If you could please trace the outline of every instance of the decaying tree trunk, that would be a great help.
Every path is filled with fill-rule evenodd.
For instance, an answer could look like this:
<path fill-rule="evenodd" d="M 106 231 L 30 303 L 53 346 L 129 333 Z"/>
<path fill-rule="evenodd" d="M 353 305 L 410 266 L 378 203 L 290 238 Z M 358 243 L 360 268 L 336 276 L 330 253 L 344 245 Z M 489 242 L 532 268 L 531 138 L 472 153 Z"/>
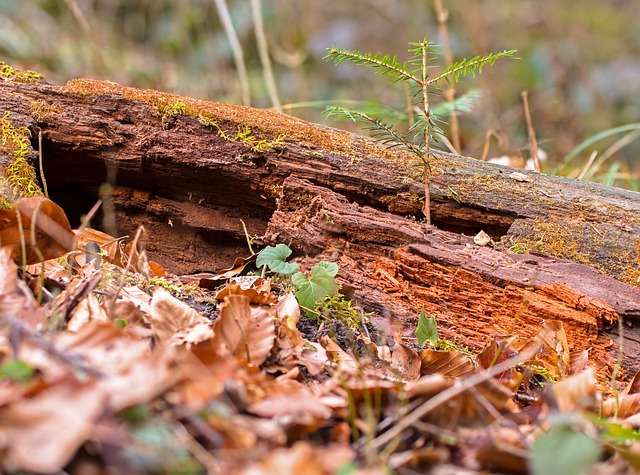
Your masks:
<path fill-rule="evenodd" d="M 286 242 L 307 260 L 332 259 L 340 264 L 339 277 L 345 291 L 353 295 L 381 326 L 396 316 L 410 333 L 421 308 L 436 316 L 443 336 L 478 349 L 497 333 L 533 335 L 543 320 L 563 320 L 572 350 L 591 349 L 591 358 L 602 362 L 604 373 L 617 359 L 619 328 L 623 328 L 625 365 L 630 372 L 638 369 L 637 323 L 640 316 L 640 290 L 636 285 L 640 276 L 640 195 L 631 191 L 513 169 L 442 153 L 434 162 L 431 184 L 433 228 L 420 222 L 423 193 L 419 168 L 412 165 L 408 156 L 388 150 L 367 138 L 299 120 L 279 113 L 201 101 L 90 80 L 74 80 L 64 86 L 0 82 L 0 114 L 10 110 L 11 121 L 32 131 L 32 147 L 38 148 L 37 134 L 42 133 L 44 171 L 51 197 L 65 208 L 72 221 L 88 210 L 99 196 L 105 199 L 103 226 L 111 233 L 132 235 L 139 224 L 146 226 L 150 256 L 176 274 L 220 269 L 248 251 L 241 219 L 250 234 L 263 236 L 266 243 Z M 471 236 L 484 229 L 497 243 L 495 248 L 476 245 Z M 506 253 L 505 249 L 533 251 L 528 254 Z"/>

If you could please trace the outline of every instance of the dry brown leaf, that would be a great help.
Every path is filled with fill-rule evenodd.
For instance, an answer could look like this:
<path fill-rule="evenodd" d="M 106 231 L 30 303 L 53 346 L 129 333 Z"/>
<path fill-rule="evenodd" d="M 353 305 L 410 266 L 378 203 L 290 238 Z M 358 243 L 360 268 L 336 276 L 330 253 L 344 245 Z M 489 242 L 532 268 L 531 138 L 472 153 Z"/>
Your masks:
<path fill-rule="evenodd" d="M 89 293 L 86 297 L 81 300 L 72 315 L 67 324 L 68 331 L 75 332 L 91 320 L 106 322 L 111 322 L 104 307 L 92 293 Z"/>
<path fill-rule="evenodd" d="M 46 323 L 47 317 L 45 313 L 35 300 L 31 292 L 23 280 L 18 279 L 17 270 L 17 266 L 11 257 L 11 252 L 9 248 L 3 247 L 0 250 L 0 333 L 4 330 L 6 323 L 6 316 L 11 315 L 35 329 L 38 329 Z"/>
<path fill-rule="evenodd" d="M 175 346 L 196 344 L 214 337 L 210 321 L 201 315 L 185 303 L 178 300 L 159 286 L 154 292 L 149 308 L 152 328 L 160 341 Z"/>
<path fill-rule="evenodd" d="M 336 448 L 332 450 L 317 450 L 309 443 L 305 441 L 298 441 L 290 448 L 277 449 L 273 451 L 260 462 L 252 465 L 241 471 L 241 475 L 325 475 L 329 473 L 333 473 L 341 467 L 345 466 L 356 457 L 349 448 Z M 325 452 L 324 456 L 320 454 Z"/>
<path fill-rule="evenodd" d="M 596 379 L 594 370 L 588 367 L 580 373 L 558 382 L 551 387 L 553 393 L 557 402 L 558 408 L 561 412 L 570 412 L 585 409 L 594 410 L 598 403 L 598 394 L 595 387 Z"/>
<path fill-rule="evenodd" d="M 640 372 L 638 372 L 621 393 L 616 397 L 609 398 L 603 402 L 602 409 L 602 413 L 603 417 L 611 417 L 616 416 L 620 418 L 627 418 L 636 414 L 640 413 Z"/>
<path fill-rule="evenodd" d="M 184 381 L 178 389 L 177 395 L 179 402 L 189 407 L 199 409 L 203 408 L 214 398 L 222 393 L 226 382 L 236 376 L 241 369 L 237 361 L 231 358 L 225 357 L 216 352 L 214 346 L 210 340 L 193 346 L 188 350 L 181 351 L 178 355 L 178 370 Z"/>
<path fill-rule="evenodd" d="M 476 372 L 473 364 L 466 355 L 458 351 L 453 350 L 447 351 L 441 351 L 429 349 L 419 351 L 419 355 L 421 362 L 420 374 L 425 375 L 437 373 L 454 378 L 459 378 L 468 376 Z"/>
<path fill-rule="evenodd" d="M 231 279 L 227 285 L 215 295 L 216 299 L 221 300 L 230 295 L 246 295 L 250 300 L 250 304 L 263 305 L 271 304 L 277 302 L 277 297 L 271 293 L 270 281 L 257 276 L 239 276 Z"/>
<path fill-rule="evenodd" d="M 22 262 L 22 245 L 24 245 L 26 252 L 25 260 L 27 265 L 62 256 L 75 248 L 75 238 L 63 209 L 48 199 L 40 196 L 18 199 L 9 210 L 0 210 L 0 244 L 10 248 L 12 259 Z M 35 242 L 33 242 L 31 231 L 33 222 L 35 226 Z"/>
<path fill-rule="evenodd" d="M 150 271 L 153 276 L 158 277 L 166 277 L 167 275 L 165 269 L 158 263 L 152 260 L 148 260 L 148 266 Z"/>
<path fill-rule="evenodd" d="M 247 410 L 252 413 L 267 418 L 277 418 L 284 424 L 290 424 L 309 425 L 315 423 L 319 420 L 325 420 L 331 417 L 332 413 L 331 409 L 323 404 L 321 400 L 318 396 L 314 395 L 302 385 L 297 391 L 279 395 L 274 397 L 268 397 L 249 406 Z"/>
<path fill-rule="evenodd" d="M 560 378 L 564 378 L 568 375 L 570 368 L 570 353 L 567 338 L 561 321 L 551 321 L 545 322 L 535 338 L 542 340 L 542 344 L 533 361 L 526 362 L 528 363 L 542 366 L 549 371 L 556 377 Z M 537 344 L 533 340 L 531 344 Z M 524 347 L 519 351 L 524 351 Z"/>
<path fill-rule="evenodd" d="M 220 306 L 220 317 L 214 326 L 215 337 L 213 341 L 216 348 L 224 348 L 243 361 L 258 366 L 264 362 L 270 353 L 275 341 L 275 327 L 272 315 L 263 308 L 252 308 L 249 304 L 249 298 L 244 295 L 229 295 Z"/>
<path fill-rule="evenodd" d="M 151 323 L 150 310 L 151 297 L 146 293 L 137 287 L 128 286 L 121 289 L 117 299 L 111 310 L 111 317 L 114 319 L 122 319 L 127 321 L 127 329 L 132 324 L 139 322 L 143 322 L 148 325 Z"/>
<path fill-rule="evenodd" d="M 296 326 L 300 320 L 300 307 L 293 293 L 290 292 L 285 295 L 281 296 L 273 306 L 275 312 L 275 316 L 281 323 L 286 325 L 290 328 L 296 328 Z"/>
<path fill-rule="evenodd" d="M 248 264 L 255 262 L 257 255 L 253 255 L 247 258 L 243 258 L 239 257 L 235 259 L 233 264 L 230 268 L 221 270 L 218 274 L 207 273 L 203 273 L 181 276 L 180 279 L 183 283 L 198 281 L 200 287 L 207 289 L 212 289 L 220 285 L 221 281 L 225 281 L 234 277 L 241 273 Z"/>
<path fill-rule="evenodd" d="M 77 238 L 79 250 L 86 251 L 88 244 L 92 242 L 97 244 L 104 252 L 103 259 L 110 263 L 124 268 L 122 244 L 119 240 L 101 231 L 90 228 L 85 228 L 75 232 Z"/>
<path fill-rule="evenodd" d="M 323 335 L 317 340 L 325 350 L 329 361 L 335 363 L 341 371 L 347 374 L 356 374 L 360 366 L 358 362 L 354 358 L 354 357 L 345 352 L 340 346 L 327 335 Z"/>
<path fill-rule="evenodd" d="M 394 336 L 395 344 L 392 355 L 391 364 L 391 368 L 396 371 L 400 379 L 405 382 L 417 380 L 421 375 L 421 359 L 419 353 L 405 345 L 397 332 Z"/>
<path fill-rule="evenodd" d="M 61 315 L 65 321 L 71 318 L 78 306 L 98 285 L 101 281 L 102 277 L 102 269 L 95 269 L 90 273 L 77 276 L 70 282 L 66 289 L 57 296 L 52 305 L 53 308 L 52 313 Z"/>
<path fill-rule="evenodd" d="M 423 376 L 417 380 L 405 386 L 405 390 L 409 396 L 413 398 L 418 397 L 424 397 L 429 398 L 451 387 L 454 383 L 453 379 L 446 377 L 439 373 L 434 373 Z"/>
<path fill-rule="evenodd" d="M 104 411 L 106 397 L 97 384 L 81 384 L 71 377 L 43 391 L 31 398 L 26 398 L 0 410 L 0 447 L 3 454 L 1 463 L 4 470 L 13 472 L 22 470 L 46 473 L 59 472 L 69 461 L 84 442 L 90 438 L 95 423 Z"/>
<path fill-rule="evenodd" d="M 91 321 L 75 333 L 61 333 L 54 339 L 56 347 L 82 358 L 90 366 L 99 370 L 102 374 L 97 383 L 107 398 L 107 405 L 114 410 L 119 410 L 130 405 L 147 402 L 171 387 L 178 380 L 172 370 L 173 357 L 170 351 L 160 348 L 151 351 L 149 341 L 138 339 L 118 329 L 114 324 L 95 321 Z"/>

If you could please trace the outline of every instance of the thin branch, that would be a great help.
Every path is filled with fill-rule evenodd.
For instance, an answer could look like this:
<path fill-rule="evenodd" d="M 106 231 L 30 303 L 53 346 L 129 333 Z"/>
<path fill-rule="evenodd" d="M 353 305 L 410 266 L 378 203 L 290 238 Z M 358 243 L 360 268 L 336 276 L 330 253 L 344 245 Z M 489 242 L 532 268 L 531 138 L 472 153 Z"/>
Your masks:
<path fill-rule="evenodd" d="M 244 60 L 243 50 L 233 25 L 229 11 L 225 0 L 214 0 L 216 8 L 226 35 L 230 43 L 238 75 L 240 86 L 242 104 L 248 106 L 251 104 L 250 90 L 248 76 Z"/>
<path fill-rule="evenodd" d="M 423 162 L 423 180 L 425 195 L 425 201 L 423 209 L 427 225 L 431 225 L 431 205 L 429 168 L 430 142 L 430 136 L 431 114 L 429 102 L 428 87 L 427 88 L 428 80 L 428 44 L 425 38 L 421 44 L 422 54 L 422 82 L 423 102 L 425 126 L 424 131 L 424 149 L 422 158 Z"/>
<path fill-rule="evenodd" d="M 519 354 L 492 367 L 454 384 L 453 386 L 439 393 L 425 402 L 398 422 L 389 430 L 373 440 L 373 448 L 378 449 L 387 444 L 426 415 L 452 399 L 505 371 L 519 364 L 529 360 L 538 352 L 543 338 L 538 337 L 536 344 L 523 351 Z"/>
<path fill-rule="evenodd" d="M 453 56 L 447 24 L 449 12 L 444 9 L 442 0 L 434 0 L 434 5 L 438 20 L 442 51 L 443 51 L 447 67 L 450 67 L 453 63 Z M 449 117 L 451 135 L 454 151 L 457 155 L 461 149 L 460 133 L 458 117 L 454 110 L 452 110 Z M 445 99 L 450 103 L 454 101 L 456 93 L 454 85 L 450 84 L 448 88 L 444 91 Z"/>
<path fill-rule="evenodd" d="M 281 104 L 278 93 L 269 55 L 262 17 L 261 4 L 261 0 L 250 0 L 253 17 L 254 27 L 257 43 L 260 60 L 262 65 L 263 75 L 269 97 L 274 109 L 280 112 L 282 111 Z"/>
<path fill-rule="evenodd" d="M 406 70 L 405 66 L 398 63 L 395 56 L 392 58 L 388 56 L 381 58 L 377 55 L 373 55 L 354 50 L 343 50 L 336 48 L 330 48 L 325 58 L 331 60 L 338 65 L 346 61 L 350 61 L 358 65 L 367 65 L 381 69 L 381 74 L 389 74 L 393 73 L 398 76 L 400 80 L 412 80 L 422 86 L 423 85 L 421 79 L 413 75 Z"/>
<path fill-rule="evenodd" d="M 437 77 L 428 80 L 427 85 L 431 86 L 436 85 L 443 80 L 448 80 L 452 77 L 455 82 L 461 76 L 470 74 L 475 76 L 477 70 L 479 74 L 484 66 L 494 64 L 496 60 L 507 57 L 512 57 L 516 52 L 516 50 L 506 50 L 495 54 L 492 53 L 485 56 L 477 56 L 469 60 L 464 59 L 454 64 L 449 67 Z"/>
<path fill-rule="evenodd" d="M 528 99 L 528 91 L 524 90 L 521 94 L 523 100 L 525 116 L 527 124 L 529 137 L 531 148 L 531 153 L 534 163 L 534 170 L 540 172 L 541 170 L 539 155 L 536 136 L 530 112 L 529 104 Z"/>

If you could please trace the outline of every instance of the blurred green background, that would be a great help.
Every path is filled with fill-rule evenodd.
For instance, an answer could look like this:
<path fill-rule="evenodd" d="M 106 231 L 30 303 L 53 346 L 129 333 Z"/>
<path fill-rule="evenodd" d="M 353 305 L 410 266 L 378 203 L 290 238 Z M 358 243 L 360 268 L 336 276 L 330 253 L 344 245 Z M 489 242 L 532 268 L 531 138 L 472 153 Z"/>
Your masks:
<path fill-rule="evenodd" d="M 461 154 L 480 158 L 489 136 L 488 158 L 506 155 L 527 158 L 530 152 L 521 93 L 528 90 L 532 117 L 540 147 L 550 156 L 542 171 L 583 178 L 640 190 L 640 131 L 637 127 L 623 133 L 609 134 L 567 161 L 566 156 L 583 142 L 613 128 L 640 122 L 640 2 L 624 0 L 444 0 L 450 42 L 455 59 L 517 48 L 519 61 L 502 60 L 475 79 L 465 79 L 456 87 L 459 94 L 472 88 L 481 90 L 481 96 L 471 113 L 461 116 Z M 0 0 L 0 59 L 19 69 L 33 69 L 43 74 L 49 82 L 61 84 L 74 77 L 92 77 L 144 88 L 153 88 L 214 101 L 242 103 L 238 77 L 228 37 L 222 26 L 215 0 Z M 364 68 L 333 65 L 322 60 L 329 46 L 407 57 L 408 42 L 426 37 L 437 43 L 442 42 L 432 0 L 262 0 L 262 17 L 279 96 L 286 112 L 308 120 L 357 131 L 358 125 L 326 119 L 322 114 L 325 104 L 343 105 L 345 100 L 375 101 L 391 107 L 404 108 L 405 98 L 403 87 Z M 225 1 L 244 52 L 253 107 L 271 107 L 257 46 L 250 0 Z M 593 150 L 599 152 L 592 164 L 584 169 Z"/>

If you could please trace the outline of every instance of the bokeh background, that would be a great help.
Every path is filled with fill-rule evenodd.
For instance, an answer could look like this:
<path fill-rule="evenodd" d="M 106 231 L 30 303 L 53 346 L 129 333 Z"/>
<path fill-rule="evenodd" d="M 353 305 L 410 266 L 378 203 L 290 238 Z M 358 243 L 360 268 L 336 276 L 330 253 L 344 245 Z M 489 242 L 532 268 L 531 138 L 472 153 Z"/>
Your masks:
<path fill-rule="evenodd" d="M 447 30 L 455 60 L 507 49 L 517 49 L 519 60 L 501 60 L 476 78 L 463 80 L 457 87 L 458 95 L 475 88 L 482 94 L 471 112 L 460 117 L 462 154 L 478 158 L 506 156 L 528 158 L 530 150 L 521 92 L 528 91 L 532 118 L 540 147 L 549 155 L 542 170 L 640 190 L 640 2 L 625 0 L 442 0 L 448 13 Z M 158 89 L 209 100 L 238 103 L 243 101 L 229 38 L 222 25 L 219 8 L 226 5 L 243 51 L 249 79 L 252 107 L 272 107 L 257 47 L 254 17 L 250 0 L 0 0 L 0 59 L 17 68 L 37 70 L 51 83 L 63 84 L 74 77 L 93 77 L 139 87 Z M 278 94 L 285 112 L 305 119 L 357 131 L 358 125 L 325 118 L 321 112 L 327 104 L 341 105 L 348 101 L 372 101 L 402 109 L 406 101 L 403 86 L 389 83 L 387 78 L 360 67 L 337 66 L 322 59 L 330 46 L 394 55 L 407 60 L 408 43 L 424 37 L 441 44 L 442 36 L 432 0 L 261 0 L 261 17 Z M 566 157 L 578 146 L 591 138 L 595 142 L 571 159 Z M 592 152 L 598 153 L 587 166 Z"/>

